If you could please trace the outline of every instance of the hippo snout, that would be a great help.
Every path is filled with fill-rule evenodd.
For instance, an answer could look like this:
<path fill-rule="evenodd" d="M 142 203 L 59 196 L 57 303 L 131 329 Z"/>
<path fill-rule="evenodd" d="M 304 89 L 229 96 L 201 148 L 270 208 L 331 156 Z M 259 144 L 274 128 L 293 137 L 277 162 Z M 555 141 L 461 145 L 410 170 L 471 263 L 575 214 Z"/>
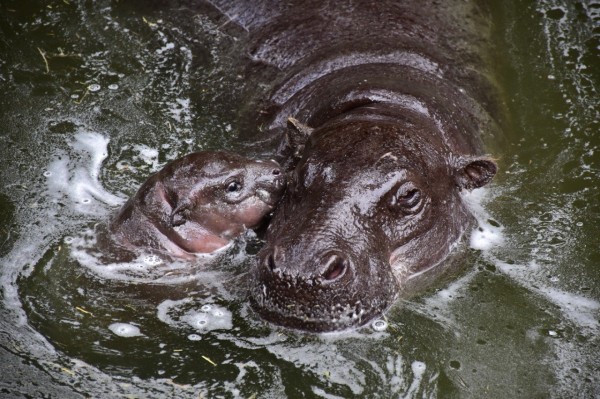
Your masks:
<path fill-rule="evenodd" d="M 323 248 L 308 259 L 302 257 L 303 251 L 297 252 L 285 247 L 274 246 L 263 248 L 258 255 L 257 270 L 254 274 L 255 279 L 251 292 L 251 302 L 254 309 L 264 318 L 277 324 L 292 328 L 314 331 L 332 331 L 363 324 L 381 311 L 393 297 L 392 287 L 380 286 L 380 290 L 386 295 L 373 297 L 364 293 L 370 289 L 368 278 L 359 266 L 362 262 L 352 254 L 337 248 Z"/>

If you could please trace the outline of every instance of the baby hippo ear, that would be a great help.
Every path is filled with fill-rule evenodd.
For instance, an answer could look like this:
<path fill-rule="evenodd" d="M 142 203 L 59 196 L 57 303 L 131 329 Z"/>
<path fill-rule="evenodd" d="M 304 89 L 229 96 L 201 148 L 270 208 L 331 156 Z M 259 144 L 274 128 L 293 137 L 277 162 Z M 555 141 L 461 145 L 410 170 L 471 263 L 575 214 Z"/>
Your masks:
<path fill-rule="evenodd" d="M 172 227 L 176 227 L 181 225 L 185 223 L 186 221 L 185 213 L 189 208 L 189 201 L 185 201 L 179 205 L 174 209 L 173 210 L 170 216 L 170 222 Z"/>
<path fill-rule="evenodd" d="M 481 187 L 489 183 L 495 175 L 497 171 L 497 165 L 495 161 L 488 157 L 460 157 L 455 164 L 455 175 L 457 186 L 462 189 L 470 190 Z"/>

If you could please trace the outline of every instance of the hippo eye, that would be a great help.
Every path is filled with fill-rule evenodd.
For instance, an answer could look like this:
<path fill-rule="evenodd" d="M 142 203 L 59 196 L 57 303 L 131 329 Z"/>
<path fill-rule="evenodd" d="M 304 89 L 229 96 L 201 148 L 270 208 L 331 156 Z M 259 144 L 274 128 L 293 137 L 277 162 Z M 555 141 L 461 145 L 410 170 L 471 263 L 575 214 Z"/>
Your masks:
<path fill-rule="evenodd" d="M 406 183 L 399 187 L 392 197 L 390 203 L 390 208 L 394 210 L 399 210 L 406 213 L 414 213 L 418 212 L 422 203 L 423 196 L 421 191 L 415 185 L 411 183 Z"/>
<path fill-rule="evenodd" d="M 236 181 L 231 181 L 227 186 L 226 190 L 231 193 L 240 191 L 242 187 L 241 183 Z"/>

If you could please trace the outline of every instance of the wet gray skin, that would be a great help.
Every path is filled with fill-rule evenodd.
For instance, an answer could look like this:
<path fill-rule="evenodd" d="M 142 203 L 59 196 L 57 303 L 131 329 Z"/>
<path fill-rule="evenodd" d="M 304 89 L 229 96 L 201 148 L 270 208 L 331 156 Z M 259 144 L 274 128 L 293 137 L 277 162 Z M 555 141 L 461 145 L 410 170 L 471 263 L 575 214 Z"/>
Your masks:
<path fill-rule="evenodd" d="M 223 24 L 240 25 L 247 38 L 241 61 L 248 76 L 269 77 L 276 84 L 257 102 L 261 107 L 258 120 L 264 133 L 280 140 L 279 159 L 291 176 L 288 188 L 270 223 L 264 248 L 259 252 L 251 294 L 253 306 L 263 318 L 280 325 L 310 331 L 331 331 L 362 325 L 385 311 L 413 278 L 442 264 L 474 221 L 463 203 L 459 192 L 487 185 L 496 172 L 496 163 L 484 154 L 481 136 L 492 136 L 502 119 L 493 85 L 490 81 L 481 55 L 483 42 L 477 35 L 477 11 L 465 11 L 472 19 L 452 20 L 456 12 L 437 2 L 393 1 L 338 3 L 303 1 L 274 2 L 260 1 L 210 1 L 225 18 Z"/>
<path fill-rule="evenodd" d="M 161 170 L 147 179 L 134 196 L 126 202 L 111 222 L 109 227 L 113 241 L 129 249 L 140 248 L 159 250 L 177 258 L 194 259 L 193 253 L 209 253 L 222 248 L 246 229 L 257 227 L 266 215 L 273 210 L 285 187 L 285 180 L 277 162 L 252 160 L 230 153 L 209 151 L 192 153 L 169 163 Z"/>

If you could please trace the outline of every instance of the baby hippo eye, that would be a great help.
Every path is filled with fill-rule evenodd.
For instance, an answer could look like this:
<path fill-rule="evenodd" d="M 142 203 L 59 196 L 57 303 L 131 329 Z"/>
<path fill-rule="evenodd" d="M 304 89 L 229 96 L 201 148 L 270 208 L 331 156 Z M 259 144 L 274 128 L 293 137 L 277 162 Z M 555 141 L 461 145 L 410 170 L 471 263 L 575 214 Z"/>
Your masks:
<path fill-rule="evenodd" d="M 242 185 L 240 182 L 236 181 L 231 181 L 227 186 L 226 190 L 231 193 L 240 191 L 242 187 Z"/>
<path fill-rule="evenodd" d="M 408 182 L 400 186 L 391 198 L 390 207 L 393 210 L 398 210 L 407 213 L 414 213 L 418 212 L 422 203 L 423 196 L 420 190 L 412 183 Z"/>

